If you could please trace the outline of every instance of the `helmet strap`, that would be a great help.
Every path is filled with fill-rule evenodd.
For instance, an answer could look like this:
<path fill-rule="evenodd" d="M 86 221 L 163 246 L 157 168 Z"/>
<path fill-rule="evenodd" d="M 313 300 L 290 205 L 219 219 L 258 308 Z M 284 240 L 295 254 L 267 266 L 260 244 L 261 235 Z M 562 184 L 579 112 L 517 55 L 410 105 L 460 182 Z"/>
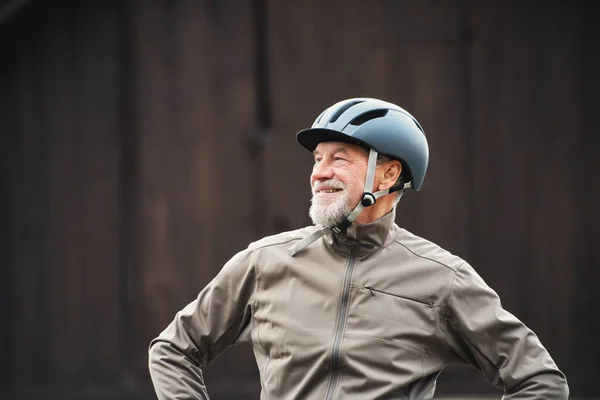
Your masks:
<path fill-rule="evenodd" d="M 413 187 L 411 181 L 406 182 L 402 179 L 399 184 L 394 186 L 389 189 L 389 193 L 392 193 L 398 191 L 402 191 L 402 195 L 403 194 L 405 190 Z"/>

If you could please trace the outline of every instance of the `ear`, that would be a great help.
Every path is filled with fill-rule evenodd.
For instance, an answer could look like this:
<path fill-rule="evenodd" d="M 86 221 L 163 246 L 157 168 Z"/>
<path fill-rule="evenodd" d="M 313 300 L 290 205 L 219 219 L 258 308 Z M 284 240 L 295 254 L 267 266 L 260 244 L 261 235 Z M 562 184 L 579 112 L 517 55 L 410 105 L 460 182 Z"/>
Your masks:
<path fill-rule="evenodd" d="M 392 160 L 387 162 L 381 166 L 382 170 L 382 177 L 379 186 L 378 190 L 383 190 L 388 189 L 394 186 L 400 176 L 402 172 L 402 164 L 397 160 Z"/>

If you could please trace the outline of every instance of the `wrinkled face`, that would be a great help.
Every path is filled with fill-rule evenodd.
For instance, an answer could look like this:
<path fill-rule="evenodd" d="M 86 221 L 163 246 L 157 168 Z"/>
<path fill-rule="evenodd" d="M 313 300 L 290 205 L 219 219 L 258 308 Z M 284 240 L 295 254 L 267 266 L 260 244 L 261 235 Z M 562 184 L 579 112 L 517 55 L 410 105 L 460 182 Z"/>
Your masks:
<path fill-rule="evenodd" d="M 360 146 L 338 142 L 323 142 L 318 145 L 313 153 L 315 162 L 311 176 L 312 197 L 309 214 L 314 224 L 332 227 L 343 221 L 356 206 L 362 197 L 368 162 L 368 152 Z"/>

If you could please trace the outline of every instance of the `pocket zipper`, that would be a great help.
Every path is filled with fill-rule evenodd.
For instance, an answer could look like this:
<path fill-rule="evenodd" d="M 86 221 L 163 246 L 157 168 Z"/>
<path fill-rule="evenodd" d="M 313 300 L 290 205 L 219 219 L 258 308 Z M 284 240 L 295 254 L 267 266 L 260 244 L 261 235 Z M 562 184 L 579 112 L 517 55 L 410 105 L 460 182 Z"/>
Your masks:
<path fill-rule="evenodd" d="M 378 290 L 370 286 L 360 285 L 354 285 L 356 286 L 363 290 L 367 290 L 370 291 L 371 295 L 375 296 L 377 292 L 378 293 L 385 295 L 402 299 L 414 302 L 428 306 L 432 308 L 434 307 L 434 303 L 428 303 L 421 301 L 402 296 L 397 295 Z"/>

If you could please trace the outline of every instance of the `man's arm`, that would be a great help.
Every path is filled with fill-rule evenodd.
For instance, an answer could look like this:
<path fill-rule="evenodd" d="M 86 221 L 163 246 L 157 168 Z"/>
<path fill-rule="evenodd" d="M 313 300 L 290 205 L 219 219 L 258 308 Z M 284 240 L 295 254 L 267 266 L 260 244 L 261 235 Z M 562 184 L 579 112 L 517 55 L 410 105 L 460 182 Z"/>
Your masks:
<path fill-rule="evenodd" d="M 202 375 L 201 368 L 210 362 L 230 345 L 239 341 L 251 317 L 250 306 L 255 286 L 254 268 L 251 261 L 252 254 L 251 250 L 245 250 L 233 257 L 220 272 L 200 293 L 196 300 L 186 306 L 160 335 L 150 343 L 149 354 L 149 370 L 156 393 L 160 400 L 208 399 Z"/>
<path fill-rule="evenodd" d="M 455 351 L 467 361 L 483 372 L 488 380 L 505 391 L 504 400 L 530 399 L 563 400 L 568 398 L 569 391 L 565 376 L 558 368 L 547 351 L 542 345 L 536 335 L 514 316 L 502 308 L 499 297 L 466 262 L 456 272 L 444 310 L 449 324 L 452 328 L 448 332 L 448 341 Z"/>

